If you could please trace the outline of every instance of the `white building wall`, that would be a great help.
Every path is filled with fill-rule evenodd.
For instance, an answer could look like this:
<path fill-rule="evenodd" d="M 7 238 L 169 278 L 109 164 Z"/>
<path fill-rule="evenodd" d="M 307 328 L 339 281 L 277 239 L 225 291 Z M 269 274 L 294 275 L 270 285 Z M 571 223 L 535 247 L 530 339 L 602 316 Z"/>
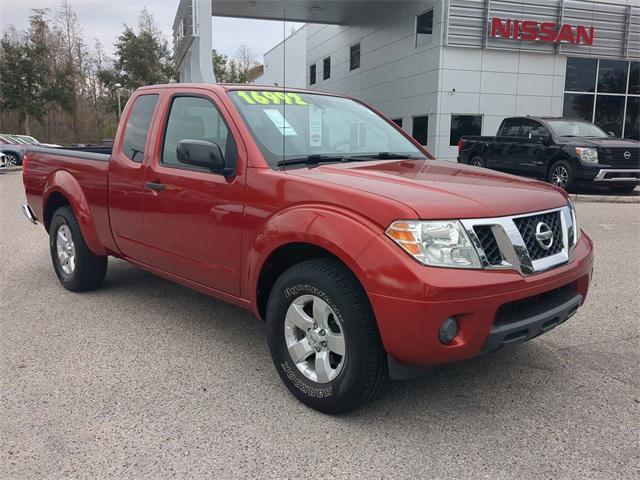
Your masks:
<path fill-rule="evenodd" d="M 440 72 L 440 84 L 437 120 L 438 128 L 435 152 L 440 159 L 456 161 L 458 147 L 449 145 L 451 120 L 451 114 L 479 114 L 483 116 L 482 135 L 495 135 L 500 123 L 505 117 L 525 115 L 540 116 L 561 116 L 562 112 L 566 56 L 554 54 L 454 47 L 443 47 L 442 68 Z"/>
<path fill-rule="evenodd" d="M 354 96 L 370 104 L 392 118 L 402 118 L 405 130 L 412 132 L 412 121 L 414 116 L 430 115 L 427 146 L 433 151 L 436 144 L 436 125 L 432 118 L 437 109 L 438 87 L 438 71 L 440 59 L 442 32 L 442 2 L 438 0 L 412 2 L 400 2 L 392 8 L 383 8 L 372 2 L 370 8 L 362 10 L 357 17 L 348 19 L 344 26 L 320 25 L 308 25 L 306 76 L 309 83 L 309 66 L 315 63 L 317 71 L 317 83 L 308 88 Z M 415 15 L 434 7 L 434 33 L 430 44 L 415 47 Z M 360 68 L 350 72 L 350 46 L 360 41 L 361 47 Z M 323 81 L 323 59 L 331 55 L 331 78 Z"/>
<path fill-rule="evenodd" d="M 264 74 L 253 83 L 268 85 L 274 85 L 285 86 L 293 88 L 306 88 L 307 83 L 304 65 L 307 57 L 307 26 L 303 26 L 285 40 L 264 54 Z"/>

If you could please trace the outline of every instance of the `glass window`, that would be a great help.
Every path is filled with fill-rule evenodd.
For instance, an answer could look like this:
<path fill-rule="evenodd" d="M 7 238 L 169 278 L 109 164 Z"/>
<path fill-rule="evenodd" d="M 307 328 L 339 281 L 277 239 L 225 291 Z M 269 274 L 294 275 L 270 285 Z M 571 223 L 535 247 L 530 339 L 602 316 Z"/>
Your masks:
<path fill-rule="evenodd" d="M 630 67 L 629 88 L 628 94 L 640 94 L 640 62 L 632 62 Z"/>
<path fill-rule="evenodd" d="M 598 75 L 598 93 L 618 93 L 623 94 L 626 92 L 627 82 L 628 62 L 611 60 L 600 60 Z"/>
<path fill-rule="evenodd" d="M 356 43 L 350 47 L 350 71 L 360 68 L 360 60 L 361 50 L 360 43 Z"/>
<path fill-rule="evenodd" d="M 424 154 L 411 142 L 385 120 L 368 108 L 354 100 L 326 95 L 307 93 L 287 93 L 271 91 L 257 92 L 232 91 L 229 96 L 243 118 L 265 159 L 272 167 L 276 167 L 279 161 L 287 159 L 304 159 L 312 155 L 341 156 L 374 156 L 374 160 L 379 153 L 386 152 L 404 155 L 410 158 L 424 158 Z"/>
<path fill-rule="evenodd" d="M 210 100 L 198 97 L 185 97 L 174 97 L 166 127 L 163 151 L 161 162 L 171 166 L 192 169 L 197 169 L 198 167 L 188 166 L 178 161 L 177 154 L 177 147 L 180 141 L 187 139 L 194 140 L 205 140 L 217 143 L 231 165 L 235 162 L 235 158 L 230 158 L 231 152 L 235 151 L 232 138 L 228 143 L 229 135 L 228 128 L 219 112 Z"/>
<path fill-rule="evenodd" d="M 596 110 L 594 123 L 608 133 L 609 132 L 613 132 L 618 137 L 622 137 L 622 130 L 625 98 L 622 96 L 598 95 L 596 103 Z"/>
<path fill-rule="evenodd" d="M 576 121 L 557 119 L 551 119 L 547 121 L 554 134 L 561 137 L 565 136 L 574 137 L 589 137 L 604 138 L 608 136 L 605 132 L 596 126 L 589 122 L 581 121 Z"/>
<path fill-rule="evenodd" d="M 482 123 L 482 115 L 452 115 L 451 118 L 450 141 L 450 146 L 455 146 L 463 136 L 476 136 L 481 135 Z"/>
<path fill-rule="evenodd" d="M 510 137 L 518 137 L 520 133 L 521 123 L 520 119 L 507 119 L 503 121 L 499 136 Z"/>
<path fill-rule="evenodd" d="M 419 116 L 413 118 L 413 124 L 412 135 L 414 139 L 418 141 L 422 145 L 427 145 L 428 139 L 428 116 Z"/>
<path fill-rule="evenodd" d="M 581 58 L 575 58 L 571 57 L 567 59 L 565 86 L 565 91 L 595 92 L 595 86 L 597 66 L 597 59 Z"/>
<path fill-rule="evenodd" d="M 142 162 L 146 146 L 148 132 L 157 101 L 159 95 L 142 95 L 137 98 L 127 122 L 122 150 L 125 156 L 131 160 L 137 162 Z"/>
<path fill-rule="evenodd" d="M 432 38 L 433 30 L 433 10 L 430 10 L 421 14 L 416 17 L 416 46 L 424 45 L 430 42 Z"/>
<path fill-rule="evenodd" d="M 323 79 L 326 80 L 330 78 L 331 74 L 331 59 L 332 58 L 328 57 L 323 60 Z"/>
<path fill-rule="evenodd" d="M 594 95 L 586 94 L 578 94 L 566 93 L 564 97 L 563 116 L 565 118 L 580 119 L 591 121 L 593 117 L 593 109 Z"/>
<path fill-rule="evenodd" d="M 631 139 L 640 140 L 640 97 L 628 97 L 627 102 L 626 120 L 624 136 Z"/>
<path fill-rule="evenodd" d="M 392 119 L 393 122 L 401 128 L 402 128 L 403 124 L 403 119 L 401 118 L 395 118 L 397 119 Z"/>
<path fill-rule="evenodd" d="M 538 136 L 543 136 L 547 135 L 546 129 L 543 125 L 536 121 L 528 119 L 522 119 L 522 127 L 520 131 L 520 136 L 526 138 L 531 138 L 532 134 L 537 133 Z"/>
<path fill-rule="evenodd" d="M 316 64 L 312 64 L 310 67 L 310 85 L 314 85 L 316 82 Z"/>

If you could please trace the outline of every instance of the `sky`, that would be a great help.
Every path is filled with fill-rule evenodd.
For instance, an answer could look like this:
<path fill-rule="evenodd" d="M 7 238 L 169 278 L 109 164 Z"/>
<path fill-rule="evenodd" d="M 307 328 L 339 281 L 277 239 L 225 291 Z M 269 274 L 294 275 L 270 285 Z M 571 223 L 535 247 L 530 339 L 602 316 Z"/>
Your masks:
<path fill-rule="evenodd" d="M 158 26 L 172 46 L 172 26 L 179 0 L 69 0 L 79 18 L 86 43 L 92 48 L 96 38 L 101 42 L 107 54 L 112 55 L 115 39 L 122 30 L 124 23 L 135 28 L 139 11 L 146 7 L 153 15 Z M 258 61 L 262 61 L 262 55 L 282 40 L 283 27 L 281 22 L 223 18 L 213 17 L 213 47 L 232 58 L 241 43 L 248 45 Z M 0 0 L 0 31 L 4 31 L 8 25 L 12 24 L 21 29 L 26 28 L 31 8 L 50 8 L 53 12 L 59 5 L 59 0 Z M 288 36 L 292 27 L 299 28 L 302 24 L 290 23 L 284 28 Z"/>

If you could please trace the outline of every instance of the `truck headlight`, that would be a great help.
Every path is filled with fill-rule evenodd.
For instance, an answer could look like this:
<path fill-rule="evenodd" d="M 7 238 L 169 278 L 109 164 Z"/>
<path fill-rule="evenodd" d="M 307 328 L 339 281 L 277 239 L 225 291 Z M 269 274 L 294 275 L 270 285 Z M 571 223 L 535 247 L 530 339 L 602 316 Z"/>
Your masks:
<path fill-rule="evenodd" d="M 598 163 L 598 154 L 597 149 L 593 148 L 581 147 L 576 147 L 575 150 L 581 161 L 585 163 L 596 164 Z"/>
<path fill-rule="evenodd" d="M 414 221 L 402 220 L 393 222 L 386 231 L 386 235 L 393 240 L 404 250 L 422 264 L 435 267 L 466 268 L 478 269 L 482 268 L 478 255 L 465 230 L 458 220 L 437 221 Z"/>
<path fill-rule="evenodd" d="M 579 241 L 580 231 L 577 221 L 577 218 L 574 204 L 570 199 L 568 203 L 571 214 L 572 224 L 572 241 L 570 245 L 571 248 L 575 247 Z"/>

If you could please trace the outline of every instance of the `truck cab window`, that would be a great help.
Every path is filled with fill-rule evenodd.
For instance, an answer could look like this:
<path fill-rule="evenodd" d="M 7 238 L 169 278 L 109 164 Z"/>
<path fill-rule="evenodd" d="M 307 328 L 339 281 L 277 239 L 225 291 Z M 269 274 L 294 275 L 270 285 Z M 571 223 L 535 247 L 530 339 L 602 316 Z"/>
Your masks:
<path fill-rule="evenodd" d="M 137 98 L 127 122 L 125 129 L 125 133 L 122 150 L 126 157 L 135 162 L 142 162 L 145 150 L 149 129 L 158 98 L 158 94 L 152 95 L 142 95 Z"/>
<path fill-rule="evenodd" d="M 180 141 L 188 139 L 193 140 L 205 140 L 218 144 L 228 161 L 231 153 L 236 148 L 230 148 L 233 141 L 230 137 L 227 126 L 218 110 L 210 100 L 200 97 L 179 96 L 173 100 L 166 127 L 161 164 L 188 169 L 193 169 L 198 167 L 188 166 L 178 161 L 177 154 L 177 148 Z"/>
<path fill-rule="evenodd" d="M 508 137 L 515 137 L 519 136 L 519 134 L 521 127 L 521 123 L 516 119 L 505 119 L 502 125 L 501 131 L 499 132 L 499 136 Z"/>

